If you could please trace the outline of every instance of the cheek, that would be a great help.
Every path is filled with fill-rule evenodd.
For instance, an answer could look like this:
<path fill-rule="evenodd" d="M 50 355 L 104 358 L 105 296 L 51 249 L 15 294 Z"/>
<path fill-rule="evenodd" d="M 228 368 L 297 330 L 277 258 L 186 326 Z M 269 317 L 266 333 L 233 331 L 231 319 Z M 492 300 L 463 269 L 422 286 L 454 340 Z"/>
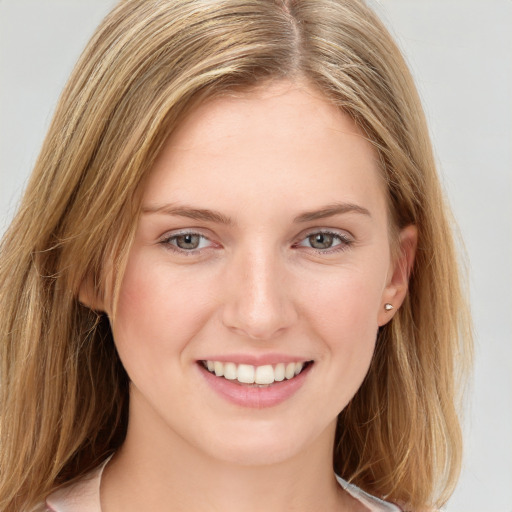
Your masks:
<path fill-rule="evenodd" d="M 170 272 L 166 265 L 146 258 L 142 255 L 132 257 L 128 263 L 120 291 L 115 320 L 112 327 L 115 341 L 122 360 L 129 371 L 132 362 L 136 362 L 138 367 L 152 365 L 153 372 L 159 361 L 176 361 L 176 353 L 180 354 L 186 347 L 189 340 L 199 331 L 209 315 L 210 301 L 203 282 L 184 273 Z"/>
<path fill-rule="evenodd" d="M 316 300 L 316 311 L 312 312 L 319 321 L 316 324 L 316 330 L 323 342 L 325 362 L 325 389 L 332 389 L 333 412 L 337 415 L 344 409 L 357 392 L 363 382 L 371 363 L 373 357 L 378 327 L 376 309 L 381 299 L 375 289 L 364 287 L 364 283 L 340 279 L 337 286 L 332 286 L 329 294 L 323 294 L 323 300 Z"/>
<path fill-rule="evenodd" d="M 324 325 L 326 329 L 342 334 L 350 328 L 357 329 L 366 329 L 375 334 L 378 328 L 377 320 L 382 298 L 383 288 L 380 284 L 384 282 L 383 272 L 374 272 L 353 268 L 345 268 L 338 272 L 334 272 L 320 279 L 318 277 L 309 283 L 304 283 L 303 295 L 308 297 L 307 305 L 303 306 L 308 308 L 317 319 L 320 325 Z"/>
<path fill-rule="evenodd" d="M 346 268 L 342 271 L 309 285 L 309 300 L 303 306 L 303 316 L 313 331 L 313 335 L 321 339 L 328 359 L 332 362 L 332 379 L 343 379 L 343 388 L 346 389 L 347 398 L 356 391 L 365 376 L 373 355 L 378 327 L 378 312 L 381 304 L 382 290 L 378 283 L 383 282 L 382 274 L 379 279 L 374 275 L 370 280 L 366 272 Z"/>

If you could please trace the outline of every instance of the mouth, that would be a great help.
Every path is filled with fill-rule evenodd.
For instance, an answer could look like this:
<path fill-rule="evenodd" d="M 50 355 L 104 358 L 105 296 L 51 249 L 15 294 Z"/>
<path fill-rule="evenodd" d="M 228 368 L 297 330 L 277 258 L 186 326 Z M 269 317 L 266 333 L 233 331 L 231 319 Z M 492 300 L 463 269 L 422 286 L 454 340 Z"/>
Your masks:
<path fill-rule="evenodd" d="M 293 380 L 313 364 L 313 361 L 307 361 L 280 363 L 273 365 L 264 365 L 258 366 L 246 364 L 239 364 L 232 362 L 226 362 L 207 360 L 198 361 L 208 372 L 217 377 L 224 379 L 233 383 L 249 387 L 269 387 L 281 382 Z"/>

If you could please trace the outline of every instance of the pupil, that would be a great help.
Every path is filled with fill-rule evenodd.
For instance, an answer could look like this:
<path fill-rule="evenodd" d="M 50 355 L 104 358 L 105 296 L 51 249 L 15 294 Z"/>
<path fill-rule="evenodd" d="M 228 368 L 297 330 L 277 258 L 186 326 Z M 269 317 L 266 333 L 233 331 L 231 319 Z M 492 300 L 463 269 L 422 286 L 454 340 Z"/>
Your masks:
<path fill-rule="evenodd" d="M 177 237 L 176 242 L 177 246 L 182 249 L 195 249 L 198 247 L 199 243 L 199 235 L 187 234 L 185 235 L 181 235 Z"/>
<path fill-rule="evenodd" d="M 333 240 L 333 236 L 327 233 L 319 233 L 309 237 L 309 240 L 312 247 L 318 249 L 322 249 L 331 248 Z"/>

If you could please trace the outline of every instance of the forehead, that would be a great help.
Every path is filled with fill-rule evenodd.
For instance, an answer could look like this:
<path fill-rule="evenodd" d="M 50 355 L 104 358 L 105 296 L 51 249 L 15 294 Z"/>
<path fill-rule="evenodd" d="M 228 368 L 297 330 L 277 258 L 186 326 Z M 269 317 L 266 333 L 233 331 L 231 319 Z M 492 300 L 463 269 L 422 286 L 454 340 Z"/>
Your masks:
<path fill-rule="evenodd" d="M 316 207 L 315 202 L 330 203 L 359 200 L 385 202 L 385 189 L 379 168 L 377 154 L 350 116 L 333 105 L 316 89 L 304 83 L 277 82 L 261 86 L 253 90 L 213 99 L 196 107 L 170 136 L 154 166 L 145 191 L 145 202 L 164 203 L 173 200 L 191 201 L 198 198 L 218 208 L 219 201 L 234 196 L 258 199 L 278 199 L 304 203 L 305 208 Z"/>
<path fill-rule="evenodd" d="M 364 135 L 350 116 L 337 107 L 317 88 L 305 81 L 291 82 L 284 80 L 268 82 L 250 89 L 227 94 L 207 100 L 197 105 L 181 123 L 173 133 L 167 144 L 177 149 L 183 149 L 195 142 L 203 146 L 207 143 L 229 144 L 231 136 L 244 137 L 253 137 L 256 144 L 259 140 L 268 142 L 292 135 L 296 137 L 306 136 L 310 139 L 319 140 L 325 137 L 327 131 L 338 133 L 344 133 L 348 136 L 364 138 Z"/>

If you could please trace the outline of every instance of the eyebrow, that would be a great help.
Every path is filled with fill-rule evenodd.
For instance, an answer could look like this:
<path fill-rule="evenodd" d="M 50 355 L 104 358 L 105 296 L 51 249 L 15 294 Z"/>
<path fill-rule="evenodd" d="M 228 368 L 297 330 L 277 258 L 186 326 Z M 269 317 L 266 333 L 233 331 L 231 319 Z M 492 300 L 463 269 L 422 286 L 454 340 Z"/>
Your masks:
<path fill-rule="evenodd" d="M 308 211 L 301 214 L 294 218 L 294 222 L 297 223 L 307 222 L 347 213 L 357 213 L 371 217 L 370 211 L 364 207 L 351 203 L 334 203 L 321 208 L 317 210 Z"/>
<path fill-rule="evenodd" d="M 160 206 L 151 206 L 143 207 L 142 213 L 147 214 L 158 213 L 189 218 L 195 220 L 205 221 L 229 225 L 235 225 L 232 219 L 219 212 L 207 209 L 196 208 L 185 205 L 179 205 L 167 204 Z"/>
<path fill-rule="evenodd" d="M 157 213 L 175 216 L 185 217 L 190 219 L 217 223 L 232 226 L 235 224 L 231 218 L 219 212 L 208 209 L 197 208 L 185 205 L 166 204 L 159 206 L 146 206 L 141 210 L 145 214 L 152 214 Z M 334 203 L 318 209 L 304 212 L 295 217 L 293 223 L 302 223 L 330 217 L 343 214 L 354 213 L 365 215 L 371 217 L 369 210 L 361 206 L 350 203 Z"/>

